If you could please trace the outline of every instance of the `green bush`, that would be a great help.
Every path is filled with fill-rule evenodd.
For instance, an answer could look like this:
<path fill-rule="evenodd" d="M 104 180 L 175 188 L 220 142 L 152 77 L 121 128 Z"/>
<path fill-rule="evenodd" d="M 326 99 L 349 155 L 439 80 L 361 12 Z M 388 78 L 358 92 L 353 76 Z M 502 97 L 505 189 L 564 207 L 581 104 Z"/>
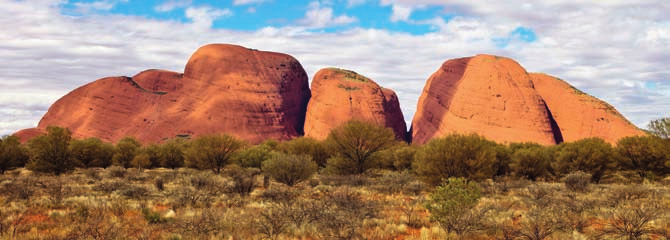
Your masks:
<path fill-rule="evenodd" d="M 0 174 L 3 174 L 7 171 L 15 169 L 24 166 L 29 159 L 30 158 L 28 150 L 24 147 L 21 144 L 18 137 L 14 136 L 5 136 L 0 139 Z"/>
<path fill-rule="evenodd" d="M 599 138 L 589 138 L 569 143 L 562 143 L 556 157 L 554 169 L 560 174 L 567 174 L 571 172 L 582 171 L 592 175 L 591 180 L 596 183 L 598 183 L 607 170 L 613 169 L 619 157 L 610 144 Z"/>
<path fill-rule="evenodd" d="M 481 180 L 491 178 L 497 173 L 496 165 L 497 161 L 496 143 L 475 134 L 471 135 L 462 135 L 457 134 L 435 139 L 430 142 L 417 152 L 413 168 L 419 177 L 428 184 L 437 185 L 444 179 L 454 177 L 462 177 L 473 180 Z"/>
<path fill-rule="evenodd" d="M 292 155 L 308 155 L 312 157 L 312 161 L 316 162 L 319 167 L 325 167 L 325 166 L 330 155 L 327 148 L 323 143 L 312 138 L 306 137 L 300 137 L 281 143 L 277 148 L 277 150 L 284 153 Z"/>
<path fill-rule="evenodd" d="M 524 143 L 520 144 L 511 144 L 510 148 L 512 152 L 511 157 L 511 161 L 509 166 L 512 173 L 517 176 L 526 178 L 535 181 L 537 178 L 549 176 L 549 172 L 551 161 L 551 156 L 548 150 L 544 147 L 538 144 L 532 143 Z"/>
<path fill-rule="evenodd" d="M 646 177 L 649 172 L 659 176 L 670 173 L 670 145 L 667 140 L 654 136 L 632 136 L 619 139 L 616 149 L 622 157 L 620 160 L 619 169 L 636 171 L 640 177 Z"/>
<path fill-rule="evenodd" d="M 260 145 L 254 146 L 241 151 L 236 154 L 233 158 L 233 162 L 242 167 L 249 168 L 261 168 L 264 161 L 271 159 L 274 153 L 271 147 L 267 145 L 262 144 Z"/>
<path fill-rule="evenodd" d="M 311 160 L 311 156 L 305 155 L 290 155 L 280 154 L 262 163 L 262 171 L 276 181 L 293 187 L 294 185 L 311 178 L 317 172 L 317 164 Z"/>
<path fill-rule="evenodd" d="M 456 232 L 460 235 L 468 230 L 462 228 L 471 226 L 463 226 L 464 220 L 471 220 L 468 215 L 477 205 L 482 195 L 479 185 L 475 182 L 466 180 L 462 178 L 450 178 L 445 182 L 436 188 L 435 192 L 430 195 L 430 198 L 424 206 L 430 213 L 430 219 L 440 224 L 440 227 L 448 233 L 452 232 Z"/>
<path fill-rule="evenodd" d="M 70 148 L 71 156 L 77 160 L 80 163 L 82 167 L 86 168 L 93 167 L 101 167 L 105 168 L 111 165 L 114 152 L 114 146 L 110 144 L 105 143 L 101 140 L 97 138 L 88 138 L 81 140 L 72 140 L 70 144 Z"/>
<path fill-rule="evenodd" d="M 183 167 L 185 163 L 185 155 L 184 150 L 188 147 L 188 143 L 181 139 L 174 139 L 168 141 L 160 146 L 160 150 L 162 158 L 160 162 L 160 166 L 163 167 L 173 169 Z"/>
<path fill-rule="evenodd" d="M 26 166 L 30 170 L 39 172 L 52 173 L 59 175 L 70 171 L 80 164 L 75 158 L 72 158 L 69 149 L 69 145 L 72 139 L 71 132 L 67 129 L 53 126 L 49 126 L 47 129 L 47 134 L 33 138 L 28 144 L 32 155 L 30 161 Z"/>
<path fill-rule="evenodd" d="M 132 161 L 140 152 L 141 144 L 138 140 L 131 136 L 129 136 L 121 139 L 115 146 L 115 152 L 113 156 L 113 164 L 119 166 L 126 168 L 132 167 Z"/>
<path fill-rule="evenodd" d="M 379 163 L 379 167 L 386 169 L 400 171 L 406 170 L 410 170 L 414 161 L 415 156 L 418 148 L 415 146 L 402 142 L 399 142 L 391 148 L 384 151 L 382 155 L 381 159 Z"/>
<path fill-rule="evenodd" d="M 332 130 L 327 138 L 326 143 L 328 147 L 335 155 L 327 161 L 327 172 L 335 174 L 345 175 L 354 174 L 362 174 L 370 169 L 378 167 L 378 162 L 382 151 L 386 150 L 394 146 L 396 143 L 395 135 L 391 129 L 371 123 L 356 121 L 351 121 Z"/>
<path fill-rule="evenodd" d="M 245 142 L 229 135 L 210 135 L 208 136 L 202 136 L 197 138 L 192 142 L 190 147 L 186 152 L 186 159 L 191 165 L 199 169 L 210 169 L 216 174 L 220 173 L 223 168 L 230 163 L 234 155 L 243 148 L 246 144 Z"/>

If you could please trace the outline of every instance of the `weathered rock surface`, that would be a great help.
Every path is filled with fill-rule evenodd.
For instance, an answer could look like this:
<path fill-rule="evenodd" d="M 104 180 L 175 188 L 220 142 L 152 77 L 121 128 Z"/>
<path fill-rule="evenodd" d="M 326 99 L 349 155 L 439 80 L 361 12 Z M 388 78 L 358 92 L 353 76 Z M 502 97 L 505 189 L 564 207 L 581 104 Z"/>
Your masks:
<path fill-rule="evenodd" d="M 524 142 L 531 141 L 546 145 L 555 144 L 562 141 L 560 134 L 545 103 L 540 95 L 535 90 L 530 76 L 519 64 L 511 59 L 488 55 L 478 55 L 473 57 L 448 60 L 429 78 L 417 105 L 417 111 L 412 122 L 412 142 L 423 144 L 434 138 L 456 133 L 466 134 L 475 133 L 497 142 Z"/>
<path fill-rule="evenodd" d="M 131 77 L 113 77 L 100 79 L 72 91 L 53 104 L 35 129 L 21 131 L 16 135 L 31 136 L 50 125 L 56 125 L 69 128 L 75 138 L 97 137 L 114 143 L 124 136 L 134 136 L 143 142 L 156 142 L 177 137 L 193 137 L 206 134 L 227 133 L 255 143 L 268 139 L 286 140 L 303 134 L 304 118 L 310 93 L 307 76 L 300 63 L 294 58 L 285 54 L 252 50 L 240 46 L 220 44 L 202 46 L 192 56 L 186 66 L 184 74 L 160 70 L 148 70 Z"/>
<path fill-rule="evenodd" d="M 593 137 L 601 138 L 614 145 L 620 139 L 627 136 L 644 135 L 645 133 L 631 123 L 613 107 L 607 103 L 589 95 L 581 91 L 562 80 L 545 74 L 531 74 L 532 80 L 536 89 L 544 99 L 550 110 L 561 131 L 564 141 L 568 142 Z"/>
<path fill-rule="evenodd" d="M 317 72 L 312 81 L 312 98 L 308 105 L 305 123 L 305 135 L 320 140 L 325 139 L 331 130 L 351 120 L 358 120 L 372 122 L 392 129 L 398 139 L 404 140 L 406 136 L 406 125 L 400 107 L 397 95 L 392 90 L 383 88 L 371 79 L 351 71 L 334 68 L 326 68 Z"/>

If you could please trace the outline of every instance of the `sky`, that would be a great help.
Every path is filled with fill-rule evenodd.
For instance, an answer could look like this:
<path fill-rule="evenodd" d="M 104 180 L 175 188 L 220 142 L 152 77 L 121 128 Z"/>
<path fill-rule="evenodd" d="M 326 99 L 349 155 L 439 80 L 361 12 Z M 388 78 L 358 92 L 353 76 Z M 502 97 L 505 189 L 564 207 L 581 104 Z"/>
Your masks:
<path fill-rule="evenodd" d="M 0 0 L 0 89 L 0 135 L 10 134 L 18 130 L 35 126 L 52 103 L 75 88 L 100 78 L 110 76 L 132 76 L 145 69 L 163 69 L 181 72 L 190 55 L 200 46 L 211 43 L 230 43 L 261 50 L 287 53 L 298 59 L 310 76 L 323 67 L 339 67 L 356 71 L 397 92 L 405 118 L 409 123 L 415 111 L 417 101 L 427 79 L 445 60 L 485 53 L 513 58 L 530 72 L 542 72 L 559 77 L 580 89 L 613 105 L 637 126 L 644 128 L 650 120 L 670 116 L 670 13 L 670 0 L 616 0 L 590 1 L 568 0 L 529 1 L 515 0 L 498 1 L 488 0 L 227 0 Z"/>

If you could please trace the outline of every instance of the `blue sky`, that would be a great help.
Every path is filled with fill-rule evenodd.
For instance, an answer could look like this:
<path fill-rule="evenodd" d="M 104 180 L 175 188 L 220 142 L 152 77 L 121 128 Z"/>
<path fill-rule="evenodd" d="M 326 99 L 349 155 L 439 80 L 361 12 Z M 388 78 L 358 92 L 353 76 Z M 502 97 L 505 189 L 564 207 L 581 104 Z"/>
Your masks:
<path fill-rule="evenodd" d="M 446 60 L 484 53 L 505 56 L 516 60 L 530 72 L 544 72 L 561 78 L 588 93 L 609 102 L 639 127 L 645 127 L 650 120 L 668 116 L 670 109 L 670 17 L 670 1 L 642 0 L 575 1 L 571 0 L 537 1 L 513 0 L 502 1 L 472 0 L 312 0 L 305 1 L 249 0 L 4 0 L 0 2 L 0 28 L 9 30 L 0 35 L 0 134 L 8 134 L 20 129 L 35 126 L 53 102 L 77 87 L 106 76 L 131 76 L 145 69 L 156 68 L 181 72 L 190 55 L 200 46 L 210 43 L 231 43 L 262 50 L 287 53 L 299 60 L 310 76 L 323 67 L 338 67 L 354 70 L 397 92 L 406 121 L 411 121 L 420 94 L 427 78 Z"/>

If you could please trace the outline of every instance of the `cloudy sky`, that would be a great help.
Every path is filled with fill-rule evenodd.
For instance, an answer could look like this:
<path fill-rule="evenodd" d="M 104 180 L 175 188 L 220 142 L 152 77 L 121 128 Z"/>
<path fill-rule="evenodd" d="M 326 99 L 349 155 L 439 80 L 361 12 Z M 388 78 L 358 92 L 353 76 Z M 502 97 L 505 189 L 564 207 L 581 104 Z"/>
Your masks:
<path fill-rule="evenodd" d="M 639 127 L 645 127 L 650 120 L 670 116 L 670 0 L 613 0 L 601 1 L 553 0 L 549 1 L 419 0 L 159 0 L 0 0 L 0 104 L 0 134 L 8 134 L 20 129 L 35 126 L 50 104 L 76 87 L 105 76 L 133 75 L 145 69 L 156 68 L 181 72 L 190 54 L 202 45 L 210 43 L 232 43 L 263 50 L 283 52 L 294 56 L 301 62 L 311 77 L 320 68 L 332 66 L 354 70 L 397 92 L 407 121 L 414 115 L 416 102 L 426 80 L 445 60 L 484 53 L 506 56 L 515 59 L 530 72 L 544 72 L 561 78 L 592 95 L 609 102 Z"/>

